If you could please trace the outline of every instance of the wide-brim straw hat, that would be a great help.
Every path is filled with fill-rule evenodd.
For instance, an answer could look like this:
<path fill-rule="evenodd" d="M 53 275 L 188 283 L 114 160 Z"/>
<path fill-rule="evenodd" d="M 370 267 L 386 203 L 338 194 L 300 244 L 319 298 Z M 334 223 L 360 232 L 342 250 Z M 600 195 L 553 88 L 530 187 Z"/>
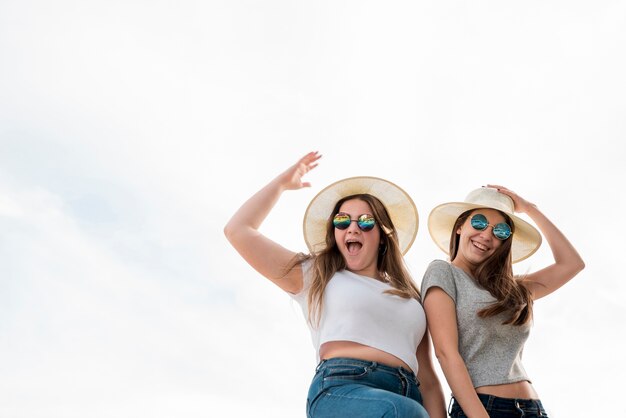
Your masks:
<path fill-rule="evenodd" d="M 482 187 L 469 193 L 463 202 L 453 202 L 441 204 L 433 209 L 429 215 L 428 224 L 429 233 L 438 247 L 449 255 L 450 238 L 455 222 L 461 214 L 469 210 L 480 208 L 488 208 L 498 210 L 506 214 L 512 219 L 514 226 L 513 240 L 511 250 L 512 262 L 516 263 L 529 257 L 537 251 L 542 241 L 541 235 L 535 227 L 514 214 L 514 202 L 510 197 L 490 187 Z"/>
<path fill-rule="evenodd" d="M 336 204 L 342 198 L 357 194 L 369 194 L 379 199 L 385 207 L 392 221 L 398 237 L 400 250 L 405 255 L 415 240 L 418 228 L 418 214 L 417 209 L 412 199 L 403 189 L 391 182 L 377 177 L 360 176 L 343 179 L 328 186 L 319 192 L 312 200 L 306 210 L 303 221 L 304 239 L 311 253 L 316 254 L 326 248 L 326 237 L 327 223 Z"/>

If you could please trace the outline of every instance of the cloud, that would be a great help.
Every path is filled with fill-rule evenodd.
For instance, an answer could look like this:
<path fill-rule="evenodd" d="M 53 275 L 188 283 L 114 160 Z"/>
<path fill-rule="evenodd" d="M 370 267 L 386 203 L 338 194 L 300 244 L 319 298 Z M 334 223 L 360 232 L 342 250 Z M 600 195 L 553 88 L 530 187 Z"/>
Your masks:
<path fill-rule="evenodd" d="M 539 6 L 481 5 L 468 9 L 446 4 L 331 4 L 182 2 L 178 4 L 103 2 L 49 4 L 35 1 L 2 3 L 0 28 L 0 93 L 0 356 L 6 360 L 0 380 L 0 415 L 14 417 L 204 416 L 229 410 L 235 416 L 304 416 L 304 401 L 316 360 L 301 313 L 286 295 L 247 266 L 223 238 L 222 227 L 243 201 L 308 150 L 320 150 L 325 157 L 309 178 L 313 188 L 284 194 L 261 229 L 290 250 L 305 251 L 300 222 L 308 201 L 324 186 L 346 176 L 371 175 L 389 178 L 412 194 L 420 212 L 420 231 L 407 260 L 418 282 L 429 260 L 442 257 L 429 240 L 426 224 L 429 209 L 442 202 L 462 199 L 469 190 L 489 182 L 501 182 L 537 203 L 571 239 L 587 263 L 587 269 L 557 293 L 537 302 L 535 327 L 526 349 L 526 365 L 553 416 L 576 416 L 581 406 L 571 402 L 578 381 L 601 381 L 608 397 L 621 385 L 602 370 L 615 369 L 616 345 L 600 343 L 619 333 L 624 285 L 619 276 L 619 234 L 600 234 L 612 220 L 621 219 L 625 152 L 622 148 L 626 60 L 621 52 L 626 35 L 619 19 L 624 5 L 606 4 L 590 9 L 583 3 Z M 515 267 L 520 272 L 539 269 L 552 261 L 546 244 L 535 257 Z M 592 414 L 611 415 L 599 405 Z"/>

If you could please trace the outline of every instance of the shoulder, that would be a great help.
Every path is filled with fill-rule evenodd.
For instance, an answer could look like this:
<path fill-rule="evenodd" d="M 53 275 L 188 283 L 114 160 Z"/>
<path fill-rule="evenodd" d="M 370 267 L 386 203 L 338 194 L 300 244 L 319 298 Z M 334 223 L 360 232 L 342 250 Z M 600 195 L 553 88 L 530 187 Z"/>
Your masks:
<path fill-rule="evenodd" d="M 424 276 L 433 275 L 431 274 L 451 273 L 452 271 L 451 267 L 449 262 L 442 260 L 432 260 L 432 262 L 429 264 Z"/>
<path fill-rule="evenodd" d="M 429 289 L 433 287 L 438 287 L 442 289 L 455 300 L 456 296 L 456 287 L 454 271 L 449 262 L 442 260 L 434 260 L 429 265 L 423 277 L 421 289 L 422 297 L 425 297 Z"/>

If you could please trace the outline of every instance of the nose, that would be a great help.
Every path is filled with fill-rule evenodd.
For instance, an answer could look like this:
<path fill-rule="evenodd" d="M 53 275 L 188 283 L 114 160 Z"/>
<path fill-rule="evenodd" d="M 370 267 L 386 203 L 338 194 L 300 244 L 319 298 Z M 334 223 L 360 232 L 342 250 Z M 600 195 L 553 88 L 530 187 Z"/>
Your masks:
<path fill-rule="evenodd" d="M 347 229 L 348 232 L 352 233 L 356 233 L 356 232 L 360 233 L 361 231 L 357 224 L 357 222 L 356 220 L 352 220 L 350 223 L 350 225 Z"/>
<path fill-rule="evenodd" d="M 491 239 L 493 236 L 493 231 L 492 233 L 493 227 L 494 226 L 488 225 L 484 230 L 480 231 L 480 234 L 483 239 L 487 240 L 491 240 Z"/>

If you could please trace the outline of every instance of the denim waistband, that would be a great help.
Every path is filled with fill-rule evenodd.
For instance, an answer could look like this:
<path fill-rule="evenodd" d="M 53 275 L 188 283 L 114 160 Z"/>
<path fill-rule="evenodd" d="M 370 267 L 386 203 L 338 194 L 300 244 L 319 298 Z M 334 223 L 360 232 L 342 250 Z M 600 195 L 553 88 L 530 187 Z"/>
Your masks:
<path fill-rule="evenodd" d="M 540 399 L 524 399 L 504 398 L 486 394 L 477 394 L 482 403 L 489 409 L 493 408 L 496 409 L 514 409 L 518 408 L 526 410 L 538 410 L 543 408 Z"/>
<path fill-rule="evenodd" d="M 323 359 L 318 365 L 316 369 L 316 373 L 327 366 L 348 366 L 365 367 L 373 371 L 381 371 L 402 376 L 405 378 L 410 379 L 419 386 L 419 383 L 414 372 L 403 367 L 396 367 L 373 361 L 350 358 L 346 358 L 338 357 L 340 358 Z"/>
<path fill-rule="evenodd" d="M 526 399 L 506 398 L 498 397 L 494 395 L 482 394 L 478 393 L 478 397 L 485 408 L 490 413 L 506 412 L 507 413 L 521 411 L 541 417 L 547 415 L 540 400 L 538 399 Z M 461 408 L 456 399 L 452 396 L 448 411 L 450 415 Z"/>

